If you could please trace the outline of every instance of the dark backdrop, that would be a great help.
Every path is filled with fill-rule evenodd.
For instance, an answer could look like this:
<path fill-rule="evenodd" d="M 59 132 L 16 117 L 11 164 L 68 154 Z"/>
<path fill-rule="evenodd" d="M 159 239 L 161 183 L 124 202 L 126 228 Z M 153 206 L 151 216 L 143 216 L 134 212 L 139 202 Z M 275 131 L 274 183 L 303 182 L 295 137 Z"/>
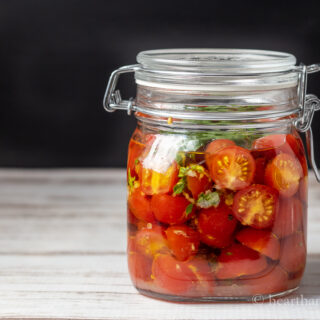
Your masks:
<path fill-rule="evenodd" d="M 301 61 L 308 64 L 320 61 L 320 1 L 298 3 L 296 7 L 291 1 L 277 1 L 274 5 L 269 1 L 246 2 L 242 1 L 175 1 L 159 0 L 142 1 L 50 0 L 0 0 L 0 88 L 1 92 L 0 125 L 0 166 L 40 167 L 67 166 L 125 166 L 128 139 L 135 125 L 135 119 L 120 112 L 109 114 L 103 111 L 101 101 L 110 72 L 119 66 L 134 63 L 136 54 L 142 50 L 161 48 L 190 47 L 225 47 L 267 49 L 291 52 Z M 124 98 L 135 94 L 133 77 L 128 77 L 120 84 Z M 315 75 L 310 78 L 308 91 L 320 95 L 320 76 Z M 318 142 L 320 139 L 320 111 L 313 125 Z"/>

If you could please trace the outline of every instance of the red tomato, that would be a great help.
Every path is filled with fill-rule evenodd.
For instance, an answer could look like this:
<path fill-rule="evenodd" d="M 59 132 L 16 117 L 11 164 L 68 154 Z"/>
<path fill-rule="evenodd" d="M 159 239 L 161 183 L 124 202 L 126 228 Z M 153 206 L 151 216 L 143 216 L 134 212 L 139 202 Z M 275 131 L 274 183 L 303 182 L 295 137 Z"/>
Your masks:
<path fill-rule="evenodd" d="M 152 210 L 151 205 L 151 200 L 146 197 L 142 191 L 141 188 L 137 188 L 132 190 L 129 194 L 128 199 L 128 206 L 130 210 L 134 215 L 137 218 L 144 221 L 149 222 L 154 222 L 155 220 Z"/>
<path fill-rule="evenodd" d="M 263 273 L 259 276 L 251 279 L 245 279 L 242 284 L 243 286 L 247 288 L 248 295 L 261 295 L 274 293 L 286 291 L 288 288 L 288 273 L 279 266 L 274 266 L 267 274 Z"/>
<path fill-rule="evenodd" d="M 290 155 L 285 153 L 281 153 L 274 158 L 267 166 L 265 173 L 265 180 L 266 184 L 278 190 L 280 194 L 285 197 L 290 197 L 296 193 L 299 187 L 299 183 L 303 173 L 302 168 L 300 162 Z"/>
<path fill-rule="evenodd" d="M 300 200 L 293 198 L 281 198 L 279 209 L 276 215 L 274 224 L 273 228 L 273 232 L 279 237 L 285 237 L 296 232 L 301 227 L 303 218 L 303 208 Z"/>
<path fill-rule="evenodd" d="M 168 252 L 167 241 L 165 235 L 164 229 L 163 227 L 151 225 L 151 228 L 143 228 L 137 232 L 136 237 L 136 247 L 139 252 L 147 256 L 152 257 L 161 252 Z"/>
<path fill-rule="evenodd" d="M 216 277 L 219 279 L 229 279 L 236 278 L 242 276 L 252 275 L 260 272 L 267 268 L 267 261 L 265 257 L 261 255 L 257 252 L 243 245 L 234 243 L 230 247 L 222 249 L 220 256 L 218 258 L 218 268 L 216 272 Z"/>
<path fill-rule="evenodd" d="M 274 156 L 281 151 L 284 152 L 290 152 L 291 148 L 291 147 L 287 141 L 287 136 L 291 136 L 292 135 L 280 134 L 274 134 L 276 135 L 271 135 L 265 136 L 255 140 L 252 145 L 252 151 L 256 154 L 255 152 L 258 151 L 260 155 L 264 155 L 265 157 L 270 158 Z"/>
<path fill-rule="evenodd" d="M 226 147 L 234 146 L 236 145 L 233 141 L 226 139 L 216 139 L 218 140 L 214 140 L 208 144 L 205 150 L 205 159 L 208 167 L 210 167 L 210 164 L 215 154 L 219 151 Z"/>
<path fill-rule="evenodd" d="M 258 158 L 256 159 L 255 160 L 256 168 L 255 172 L 254 181 L 255 184 L 264 184 L 265 169 L 266 165 L 266 159 L 264 158 Z"/>
<path fill-rule="evenodd" d="M 173 196 L 165 194 L 157 194 L 152 197 L 151 201 L 151 205 L 155 216 L 158 221 L 168 224 L 180 224 L 185 222 L 188 218 L 192 216 L 192 213 L 188 214 L 186 212 L 187 207 L 190 203 L 185 197 L 181 196 Z"/>
<path fill-rule="evenodd" d="M 199 257 L 195 257 L 185 262 L 189 270 L 191 271 L 192 275 L 193 286 L 190 290 L 189 295 L 198 296 L 212 296 L 214 293 L 215 284 L 214 277 L 214 272 L 208 261 Z"/>
<path fill-rule="evenodd" d="M 302 201 L 307 204 L 308 200 L 308 176 L 304 176 L 300 181 L 299 190 L 299 196 L 301 200 Z"/>
<path fill-rule="evenodd" d="M 172 252 L 178 260 L 184 261 L 188 259 L 197 253 L 200 242 L 200 237 L 198 232 L 189 227 L 184 225 L 178 226 L 172 226 L 168 228 L 165 232 L 167 237 L 168 245 Z"/>
<path fill-rule="evenodd" d="M 177 260 L 170 255 L 163 254 L 159 254 L 154 257 L 152 268 L 152 276 L 154 280 L 155 285 L 162 289 L 169 294 L 173 294 L 186 295 L 193 285 L 194 275 L 188 267 L 186 263 Z"/>
<path fill-rule="evenodd" d="M 263 254 L 274 260 L 278 260 L 280 253 L 280 244 L 279 240 L 276 235 L 274 235 L 271 231 L 263 230 L 259 230 L 248 227 L 248 228 L 243 229 L 236 235 L 236 239 L 240 242 L 247 247 Z"/>
<path fill-rule="evenodd" d="M 191 192 L 194 199 L 197 199 L 200 193 L 204 192 L 212 187 L 209 179 L 206 175 L 195 172 L 195 176 L 191 176 L 187 175 L 186 182 L 187 180 L 187 187 L 190 191 Z"/>
<path fill-rule="evenodd" d="M 160 194 L 172 192 L 174 186 L 177 182 L 178 178 L 178 170 L 177 163 L 173 161 L 173 164 L 169 167 L 165 173 L 161 173 L 153 170 L 142 167 L 140 179 L 141 183 L 141 188 L 144 193 L 148 195 Z"/>
<path fill-rule="evenodd" d="M 127 171 L 128 176 L 129 174 L 129 170 L 132 177 L 138 178 L 138 173 L 137 167 L 139 158 L 143 152 L 144 148 L 145 150 L 145 145 L 133 139 L 131 139 L 129 143 L 128 152 Z"/>
<path fill-rule="evenodd" d="M 276 212 L 278 208 L 278 195 L 277 191 L 267 186 L 257 184 L 237 192 L 234 198 L 233 207 L 233 212 L 236 218 L 244 225 L 248 225 L 258 229 L 266 228 L 272 226 Z"/>
<path fill-rule="evenodd" d="M 146 281 L 151 281 L 152 267 L 152 259 L 138 252 L 137 252 L 132 251 L 128 252 L 128 267 L 131 278 L 134 284 L 136 283 L 138 279 Z"/>
<path fill-rule="evenodd" d="M 302 232 L 298 232 L 293 235 L 284 239 L 282 245 L 280 259 L 280 264 L 287 272 L 294 273 L 304 269 L 306 261 L 306 245 L 303 233 Z"/>
<path fill-rule="evenodd" d="M 225 205 L 221 205 L 217 208 L 213 208 L 203 209 L 199 212 L 197 223 L 198 230 L 200 234 L 201 240 L 204 243 L 210 246 L 220 248 L 228 246 L 232 240 L 232 235 L 236 227 L 237 222 L 233 215 L 231 210 Z"/>
<path fill-rule="evenodd" d="M 222 189 L 225 188 L 233 190 L 240 190 L 250 185 L 253 180 L 255 172 L 255 161 L 249 151 L 243 148 L 236 146 L 230 146 L 232 147 L 227 147 L 217 152 L 211 162 L 209 168 L 210 174 L 218 189 Z"/>

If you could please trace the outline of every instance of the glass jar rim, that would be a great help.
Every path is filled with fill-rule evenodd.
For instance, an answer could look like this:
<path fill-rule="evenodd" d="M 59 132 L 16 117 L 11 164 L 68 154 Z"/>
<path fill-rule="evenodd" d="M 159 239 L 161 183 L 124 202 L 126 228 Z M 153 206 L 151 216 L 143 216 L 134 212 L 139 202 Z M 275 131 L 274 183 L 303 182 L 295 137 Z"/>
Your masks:
<path fill-rule="evenodd" d="M 143 69 L 147 69 L 171 72 L 194 72 L 213 75 L 242 75 L 281 72 L 293 70 L 296 63 L 296 58 L 291 54 L 282 52 L 263 50 L 241 49 L 224 49 L 202 48 L 200 49 L 163 49 L 143 51 L 137 55 L 137 60 L 141 65 Z"/>
<path fill-rule="evenodd" d="M 298 80 L 299 70 L 296 65 L 296 59 L 292 54 L 274 51 L 243 49 L 161 49 L 157 50 L 142 51 L 137 56 L 138 66 L 135 72 L 136 83 L 143 86 L 160 88 L 171 90 L 187 90 L 217 92 L 269 90 L 293 87 L 297 86 Z"/>

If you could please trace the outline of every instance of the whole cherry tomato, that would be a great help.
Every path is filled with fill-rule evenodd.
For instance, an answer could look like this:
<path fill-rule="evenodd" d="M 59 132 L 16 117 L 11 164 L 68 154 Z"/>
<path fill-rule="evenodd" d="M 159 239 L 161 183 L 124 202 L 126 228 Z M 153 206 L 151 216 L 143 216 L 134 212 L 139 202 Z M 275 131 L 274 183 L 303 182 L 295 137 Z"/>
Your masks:
<path fill-rule="evenodd" d="M 147 227 L 143 228 L 137 232 L 135 239 L 135 245 L 138 251 L 143 254 L 147 256 L 153 258 L 157 253 L 164 252 L 168 252 L 169 250 L 167 245 L 167 241 L 164 228 L 160 226 L 155 225 L 151 225 L 151 228 Z"/>
<path fill-rule="evenodd" d="M 212 207 L 207 209 L 202 209 L 199 213 L 197 221 L 197 225 L 200 236 L 202 242 L 210 246 L 221 248 L 228 246 L 232 240 L 232 235 L 236 227 L 237 222 L 233 215 L 231 210 L 225 205 L 221 205 L 217 208 Z"/>
<path fill-rule="evenodd" d="M 256 184 L 258 185 L 253 185 L 242 190 L 237 192 L 234 198 L 233 205 L 233 212 L 235 216 L 243 225 L 247 225 L 259 229 L 268 228 L 273 224 L 276 212 L 278 208 L 278 192 L 272 188 L 267 186 Z"/>
<path fill-rule="evenodd" d="M 165 232 L 167 237 L 168 245 L 175 257 L 179 260 L 184 261 L 195 255 L 197 253 L 200 242 L 200 236 L 198 232 L 191 228 L 185 225 L 180 225 L 176 226 L 172 226 L 168 228 Z"/>
<path fill-rule="evenodd" d="M 191 204 L 185 197 L 181 196 L 173 196 L 165 194 L 157 194 L 152 197 L 151 201 L 151 205 L 156 219 L 161 222 L 168 224 L 180 224 L 186 221 L 192 216 L 193 210 L 189 213 L 187 211 L 187 207 Z"/>
<path fill-rule="evenodd" d="M 247 292 L 249 296 L 252 295 L 260 295 L 274 293 L 282 292 L 287 290 L 289 281 L 288 280 L 288 273 L 283 269 L 279 266 L 275 266 L 266 272 L 260 275 L 251 279 L 247 279 L 243 280 L 242 285 L 243 287 L 247 288 Z"/>
<path fill-rule="evenodd" d="M 137 280 L 151 281 L 152 267 L 152 259 L 138 252 L 131 251 L 129 252 L 128 253 L 128 267 L 130 275 L 132 280 L 136 285 Z"/>
<path fill-rule="evenodd" d="M 298 232 L 288 237 L 286 237 L 283 241 L 281 249 L 280 260 L 280 264 L 287 272 L 294 273 L 303 270 L 305 266 L 306 260 L 306 245 L 303 233 L 302 232 Z"/>
<path fill-rule="evenodd" d="M 296 198 L 281 198 L 279 209 L 276 215 L 274 224 L 273 231 L 277 236 L 281 237 L 285 237 L 298 231 L 301 226 L 303 222 L 303 208 L 300 200 Z"/>
<path fill-rule="evenodd" d="M 265 180 L 266 184 L 278 190 L 281 196 L 287 197 L 291 197 L 298 191 L 300 180 L 303 174 L 302 168 L 300 163 L 297 159 L 290 155 L 285 153 L 282 153 L 278 155 L 267 165 L 265 173 Z"/>
<path fill-rule="evenodd" d="M 154 222 L 155 220 L 152 210 L 151 205 L 151 200 L 145 196 L 146 195 L 142 192 L 141 188 L 133 188 L 130 192 L 128 198 L 128 206 L 130 210 L 134 215 L 137 218 L 144 221 L 149 222 Z"/>
<path fill-rule="evenodd" d="M 280 243 L 278 237 L 270 231 L 266 230 L 259 230 L 252 228 L 248 227 L 243 229 L 237 233 L 236 238 L 237 240 L 247 247 L 256 251 L 264 255 L 265 255 L 274 260 L 278 260 L 280 253 Z"/>
<path fill-rule="evenodd" d="M 254 177 L 255 171 L 255 161 L 249 151 L 243 148 L 236 146 L 230 146 L 232 147 L 227 147 L 217 152 L 210 163 L 209 169 L 211 177 L 216 185 L 217 188 L 220 189 L 226 188 L 232 190 L 240 190 L 248 186 L 252 183 Z"/>
<path fill-rule="evenodd" d="M 265 257 L 261 255 L 257 252 L 243 245 L 234 243 L 229 247 L 222 249 L 220 256 L 218 258 L 218 268 L 216 272 L 216 277 L 219 279 L 229 279 L 256 274 L 262 271 L 267 268 L 267 261 Z"/>
<path fill-rule="evenodd" d="M 154 257 L 152 268 L 152 276 L 157 287 L 170 294 L 186 295 L 193 285 L 194 275 L 185 262 L 180 261 L 176 259 L 170 255 L 164 254 L 159 254 Z"/>

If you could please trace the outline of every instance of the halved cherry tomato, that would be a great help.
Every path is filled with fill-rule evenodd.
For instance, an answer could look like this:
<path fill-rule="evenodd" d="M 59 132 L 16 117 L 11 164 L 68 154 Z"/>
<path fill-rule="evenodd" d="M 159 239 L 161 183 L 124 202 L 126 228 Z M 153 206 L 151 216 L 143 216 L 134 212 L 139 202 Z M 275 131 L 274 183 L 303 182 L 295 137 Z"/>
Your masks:
<path fill-rule="evenodd" d="M 128 204 L 129 210 L 133 213 L 135 217 L 141 220 L 148 222 L 154 222 L 155 218 L 152 211 L 151 204 L 151 200 L 147 198 L 143 192 L 142 191 L 140 187 L 135 189 L 134 190 L 133 188 L 129 194 L 128 199 Z"/>
<path fill-rule="evenodd" d="M 185 197 L 181 196 L 173 196 L 165 194 L 157 194 L 152 197 L 151 201 L 151 205 L 156 219 L 161 222 L 168 224 L 179 224 L 183 223 L 189 219 L 193 215 L 193 211 L 188 214 L 186 210 L 190 203 Z"/>
<path fill-rule="evenodd" d="M 303 174 L 301 164 L 297 159 L 290 155 L 285 153 L 281 153 L 274 158 L 267 166 L 265 173 L 265 180 L 266 184 L 278 190 L 280 194 L 285 197 L 290 197 L 296 193 L 299 187 L 299 183 L 301 178 Z"/>
<path fill-rule="evenodd" d="M 220 248 L 228 246 L 232 240 L 232 235 L 236 227 L 237 222 L 233 215 L 231 210 L 227 206 L 223 204 L 216 208 L 212 207 L 207 209 L 202 209 L 199 213 L 197 221 L 197 225 L 200 236 L 202 242 L 210 246 Z"/>
<path fill-rule="evenodd" d="M 153 170 L 142 167 L 140 176 L 141 186 L 142 191 L 146 194 L 149 195 L 168 193 L 173 191 L 173 188 L 176 183 L 178 179 L 178 170 L 177 163 L 173 162 L 171 166 L 167 170 L 164 174 Z"/>
<path fill-rule="evenodd" d="M 264 180 L 265 172 L 266 165 L 267 163 L 265 158 L 258 158 L 254 160 L 256 161 L 255 162 L 256 166 L 255 174 L 253 182 L 256 184 L 264 184 Z"/>
<path fill-rule="evenodd" d="M 255 171 L 255 161 L 249 151 L 243 148 L 236 146 L 232 146 L 224 148 L 216 153 L 211 162 L 209 168 L 210 174 L 218 189 L 222 189 L 225 188 L 233 190 L 240 190 L 250 185 L 253 180 Z"/>
<path fill-rule="evenodd" d="M 278 195 L 277 191 L 270 187 L 256 184 L 237 192 L 234 198 L 233 207 L 233 212 L 236 218 L 244 225 L 248 225 L 255 228 L 260 229 L 267 228 L 272 226 L 276 212 L 278 208 Z"/>
<path fill-rule="evenodd" d="M 146 281 L 151 281 L 152 267 L 152 259 L 138 252 L 130 251 L 128 253 L 128 267 L 131 278 L 135 284 L 138 279 Z"/>
<path fill-rule="evenodd" d="M 155 284 L 169 294 L 173 294 L 186 295 L 188 291 L 192 288 L 193 284 L 194 276 L 192 272 L 188 267 L 186 263 L 175 259 L 175 258 L 170 255 L 164 254 L 159 254 L 154 257 L 152 268 L 152 276 Z"/>
<path fill-rule="evenodd" d="M 248 228 L 243 229 L 237 233 L 236 238 L 237 240 L 247 247 L 256 251 L 264 255 L 265 255 L 274 260 L 278 260 L 280 253 L 280 243 L 278 237 L 270 231 L 264 230 L 259 230 L 248 227 Z"/>
<path fill-rule="evenodd" d="M 287 272 L 294 273 L 304 269 L 306 261 L 306 245 L 303 233 L 302 232 L 298 232 L 293 235 L 284 239 L 282 245 L 280 259 L 280 264 Z"/>
<path fill-rule="evenodd" d="M 194 171 L 194 176 L 187 175 L 186 182 L 187 180 L 187 187 L 190 191 L 191 192 L 194 199 L 197 199 L 200 193 L 204 192 L 209 189 L 210 189 L 211 185 L 211 183 L 208 177 L 204 174 L 199 173 Z"/>
<path fill-rule="evenodd" d="M 172 252 L 178 260 L 184 261 L 188 259 L 197 253 L 200 242 L 200 236 L 198 232 L 191 228 L 185 225 L 181 225 L 177 226 L 172 226 L 168 228 L 165 232 L 167 237 L 168 245 Z"/>
<path fill-rule="evenodd" d="M 137 250 L 141 253 L 147 256 L 152 257 L 161 252 L 168 252 L 169 250 L 167 246 L 167 242 L 164 228 L 156 225 L 151 225 L 151 228 L 143 228 L 137 232 L 135 241 Z"/>
<path fill-rule="evenodd" d="M 210 167 L 210 164 L 213 158 L 216 153 L 224 148 L 237 145 L 231 140 L 225 139 L 216 139 L 218 140 L 214 140 L 208 144 L 205 150 L 205 159 L 208 167 Z"/>
<path fill-rule="evenodd" d="M 220 256 L 218 258 L 218 268 L 216 272 L 216 277 L 219 279 L 229 279 L 256 274 L 262 271 L 267 268 L 267 261 L 265 257 L 261 255 L 257 252 L 243 245 L 234 243 L 229 247 L 222 249 Z"/>
<path fill-rule="evenodd" d="M 260 276 L 254 277 L 251 279 L 247 279 L 243 280 L 242 285 L 247 288 L 248 295 L 260 295 L 281 292 L 288 290 L 288 273 L 279 266 L 274 266 L 271 270 L 266 273 L 262 273 Z"/>
<path fill-rule="evenodd" d="M 273 232 L 279 237 L 285 237 L 296 232 L 301 227 L 303 218 L 303 208 L 300 200 L 293 198 L 281 198 L 279 209 L 276 215 L 274 224 L 273 228 Z"/>

